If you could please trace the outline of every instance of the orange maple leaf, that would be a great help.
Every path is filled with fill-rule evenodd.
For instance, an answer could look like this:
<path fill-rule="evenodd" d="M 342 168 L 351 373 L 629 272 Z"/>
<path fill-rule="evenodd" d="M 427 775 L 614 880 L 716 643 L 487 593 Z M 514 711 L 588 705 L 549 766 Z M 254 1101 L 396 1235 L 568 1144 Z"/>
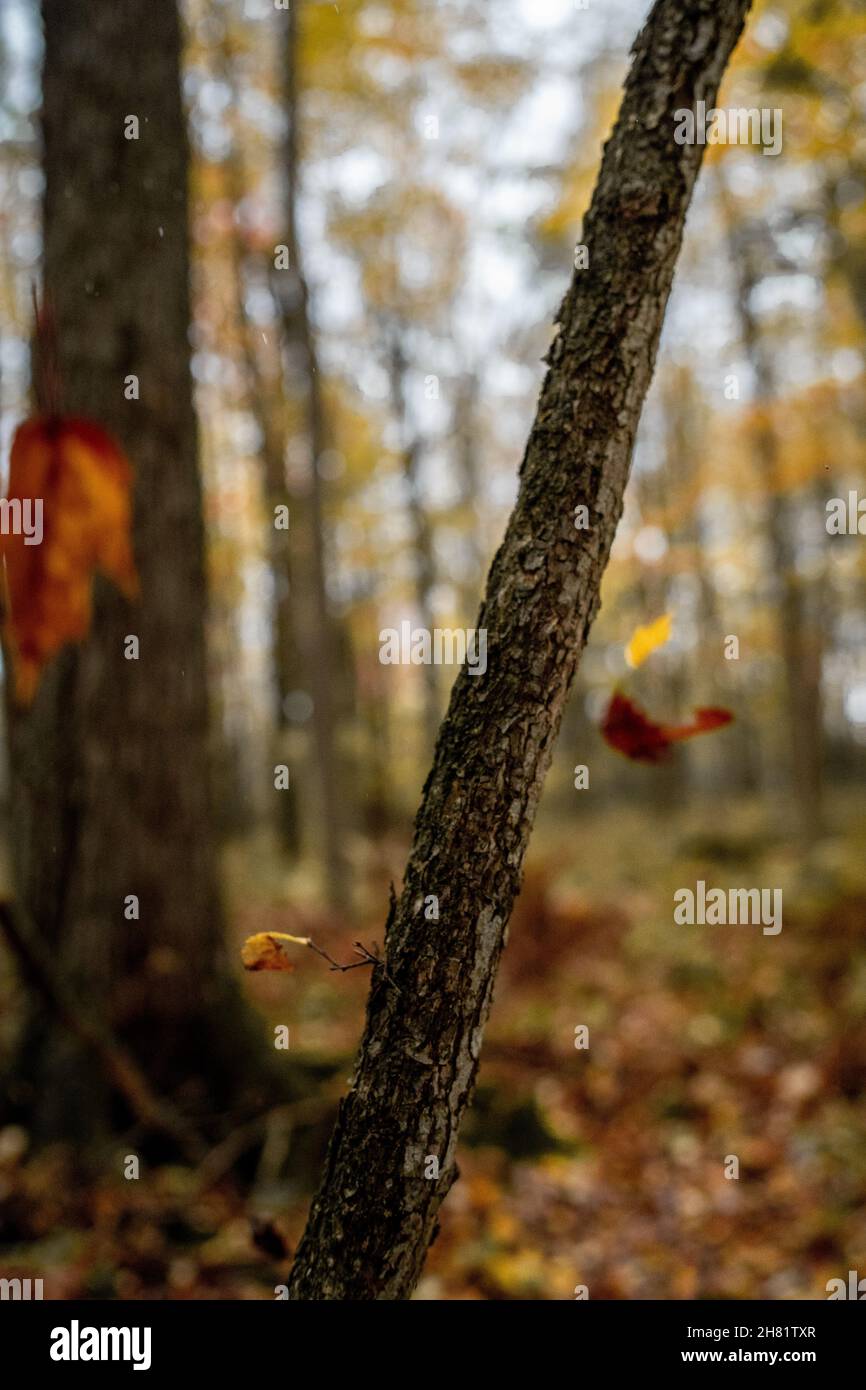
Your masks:
<path fill-rule="evenodd" d="M 15 699 L 21 705 L 33 700 L 43 668 L 64 644 L 83 639 L 89 631 L 92 612 L 92 580 L 97 569 L 111 579 L 130 600 L 138 594 L 138 582 L 131 546 L 131 465 L 119 447 L 102 428 L 86 419 L 54 415 L 33 417 L 18 427 L 12 444 L 9 481 L 0 547 L 5 563 L 7 590 L 3 628 L 13 667 Z"/>
<path fill-rule="evenodd" d="M 638 705 L 617 691 L 611 697 L 601 727 L 601 733 L 609 745 L 632 760 L 655 763 L 663 760 L 668 754 L 672 744 L 725 726 L 733 720 L 732 712 L 720 707 L 704 707 L 697 709 L 692 723 L 683 725 L 665 725 L 650 719 Z"/>

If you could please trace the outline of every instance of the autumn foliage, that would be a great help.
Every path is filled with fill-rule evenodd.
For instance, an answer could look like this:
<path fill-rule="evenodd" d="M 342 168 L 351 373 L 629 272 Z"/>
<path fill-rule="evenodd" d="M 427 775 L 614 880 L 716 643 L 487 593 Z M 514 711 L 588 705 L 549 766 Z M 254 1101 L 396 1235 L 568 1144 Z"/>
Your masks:
<path fill-rule="evenodd" d="M 733 715 L 727 710 L 715 707 L 698 708 L 691 723 L 680 725 L 661 724 L 651 720 L 638 705 L 617 691 L 610 700 L 601 728 L 602 734 L 608 744 L 632 760 L 654 763 L 664 760 L 674 743 L 723 727 L 732 721 Z"/>
<path fill-rule="evenodd" d="M 249 971 L 277 971 L 287 973 L 293 972 L 296 968 L 296 964 L 285 951 L 285 945 L 309 945 L 309 938 L 303 938 L 280 932 L 262 932 L 249 937 L 242 948 L 241 957 L 245 969 Z"/>
<path fill-rule="evenodd" d="M 697 708 L 692 723 L 678 725 L 664 724 L 654 721 L 633 701 L 617 689 L 609 701 L 601 726 L 602 736 L 610 746 L 632 760 L 656 764 L 666 758 L 673 744 L 723 727 L 732 721 L 733 716 L 728 710 L 716 707 Z M 626 646 L 624 654 L 627 665 L 634 670 L 640 667 L 649 656 L 669 641 L 673 626 L 672 614 L 667 613 L 647 625 L 636 628 Z"/>
<path fill-rule="evenodd" d="M 42 533 L 40 544 L 28 543 L 28 537 L 10 527 L 1 539 L 7 586 L 3 632 L 13 668 L 15 699 L 23 705 L 32 701 L 43 668 L 64 644 L 83 639 L 90 628 L 94 572 L 104 573 L 129 599 L 136 596 L 138 584 L 131 544 L 131 464 L 104 430 L 87 419 L 58 416 L 39 416 L 22 423 L 16 432 L 11 451 L 8 501 L 41 503 Z"/>

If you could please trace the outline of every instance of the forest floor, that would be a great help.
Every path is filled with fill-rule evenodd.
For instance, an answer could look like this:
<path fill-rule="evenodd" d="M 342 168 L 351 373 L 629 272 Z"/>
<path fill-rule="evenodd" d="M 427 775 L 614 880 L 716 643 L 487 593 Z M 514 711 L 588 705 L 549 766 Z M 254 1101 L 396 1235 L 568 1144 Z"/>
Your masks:
<path fill-rule="evenodd" d="M 652 816 L 638 806 L 571 822 L 567 838 L 549 820 L 540 828 L 511 930 L 485 1043 L 477 1095 L 461 1138 L 459 1180 L 449 1196 L 417 1296 L 426 1299 L 570 1299 L 585 1285 L 591 1298 L 822 1299 L 829 1279 L 866 1266 L 866 816 L 841 802 L 833 808 L 834 831 L 804 853 L 766 830 L 757 805 Z M 280 1022 L 291 1029 L 286 1065 L 302 1068 L 310 1094 L 268 1116 L 244 1181 L 163 1165 L 125 1182 L 118 1162 L 110 1179 L 82 1184 L 62 1148 L 31 1157 L 23 1130 L 0 1131 L 0 1273 L 45 1278 L 46 1297 L 271 1299 L 288 1271 L 339 1094 L 343 1091 L 362 1023 L 368 971 L 335 974 L 302 947 L 295 974 L 247 977 L 246 989 L 264 1016 L 263 1046 Z M 283 873 L 269 843 L 257 840 L 233 847 L 226 862 L 236 944 L 261 929 L 310 934 L 339 959 L 352 959 L 352 941 L 380 939 L 390 860 L 399 868 L 405 846 L 390 846 L 369 871 L 367 910 L 350 928 L 303 904 L 305 887 Z M 674 925 L 673 892 L 702 880 L 710 887 L 782 888 L 783 930 L 766 936 L 759 925 Z"/>

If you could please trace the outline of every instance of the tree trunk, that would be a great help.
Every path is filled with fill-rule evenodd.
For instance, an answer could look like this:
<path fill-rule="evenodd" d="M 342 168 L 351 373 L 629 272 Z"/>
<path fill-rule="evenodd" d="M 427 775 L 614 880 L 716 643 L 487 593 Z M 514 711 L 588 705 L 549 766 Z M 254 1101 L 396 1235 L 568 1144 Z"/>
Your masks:
<path fill-rule="evenodd" d="M 442 1201 L 456 1177 L 455 1153 L 460 1120 L 471 1096 L 494 979 L 534 817 L 570 683 L 599 602 L 599 586 L 621 510 L 637 424 L 648 385 L 702 147 L 674 143 L 674 111 L 701 98 L 712 106 L 725 65 L 742 28 L 750 0 L 658 0 L 639 38 L 619 117 L 606 151 L 581 240 L 589 247 L 589 270 L 576 272 L 559 313 L 559 329 L 521 469 L 519 496 L 492 568 L 477 625 L 488 632 L 488 670 L 479 678 L 463 668 L 457 678 L 425 788 L 402 892 L 392 903 L 386 935 L 386 966 L 373 971 L 366 1027 L 352 1088 L 342 1102 L 323 1177 L 293 1268 L 289 1291 L 295 1299 L 407 1298 L 417 1281 Z M 575 530 L 572 516 L 578 503 L 589 507 L 591 530 Z M 429 894 L 439 897 L 439 920 L 427 920 L 422 909 Z"/>
<path fill-rule="evenodd" d="M 480 522 L 481 492 L 478 404 L 480 387 L 478 376 L 468 371 L 459 381 L 453 421 L 457 466 L 461 491 L 461 506 L 465 512 L 465 528 L 464 537 L 468 574 L 461 587 L 461 604 L 468 617 L 475 607 L 483 574 L 483 552 Z"/>
<path fill-rule="evenodd" d="M 296 601 L 290 529 L 275 525 L 278 510 L 285 509 L 297 527 L 298 508 L 292 504 L 287 485 L 285 464 L 286 434 L 259 358 L 256 329 L 247 312 L 246 298 L 251 261 L 244 230 L 236 221 L 229 234 L 232 269 L 236 295 L 236 318 L 244 369 L 247 403 L 259 431 L 263 497 L 268 535 L 267 553 L 273 586 L 271 625 L 274 730 L 272 744 L 274 764 L 288 762 L 287 735 L 289 730 L 288 699 L 300 686 L 300 664 L 294 607 Z M 234 117 L 232 142 L 224 163 L 226 191 L 237 219 L 247 186 L 238 116 L 241 96 L 228 36 L 224 30 L 219 50 L 219 75 L 229 89 Z M 300 856 L 302 844 L 301 821 L 297 781 L 290 779 L 290 785 L 271 798 L 273 820 L 283 847 L 294 860 Z M 267 278 L 267 265 L 259 267 L 263 278 Z"/>
<path fill-rule="evenodd" d="M 752 295 L 759 281 L 753 262 L 755 249 L 748 238 L 737 237 L 732 201 L 723 180 L 719 181 L 736 281 L 735 305 L 743 346 L 755 380 L 754 400 L 761 411 L 755 425 L 755 457 L 766 494 L 766 531 L 769 545 L 770 575 L 776 606 L 778 641 L 783 663 L 787 737 L 784 764 L 796 830 L 803 841 L 809 843 L 821 834 L 823 760 L 822 643 L 819 625 L 809 619 L 807 597 L 797 567 L 791 507 L 780 472 L 780 442 L 770 413 L 777 397 L 776 376 L 771 357 L 752 307 Z"/>
<path fill-rule="evenodd" d="M 187 138 L 180 92 L 180 30 L 175 0 L 44 0 L 44 279 L 56 320 L 63 411 L 93 418 L 118 438 L 134 468 L 134 547 L 141 585 L 141 601 L 129 605 L 109 584 L 97 581 L 91 635 L 81 646 L 64 650 L 45 673 L 32 710 L 14 713 L 10 735 L 15 870 L 20 901 L 66 984 L 138 1055 L 154 1084 L 217 1109 L 229 1099 L 227 1069 L 239 1070 L 224 1005 L 236 1005 L 225 956 L 211 819 L 205 638 L 205 585 L 201 499 L 190 369 L 187 216 Z M 55 1018 L 33 1014 L 22 1051 L 17 1099 L 29 1109 L 40 1137 L 92 1137 L 106 1119 L 109 1097 L 88 1056 Z M 140 659 L 124 659 L 126 635 L 139 638 Z M 140 399 L 125 398 L 130 376 L 138 378 Z M 138 899 L 140 918 L 124 913 L 132 894 Z"/>
<path fill-rule="evenodd" d="M 298 81 L 298 4 L 292 3 L 285 16 L 284 91 L 287 126 L 284 156 L 286 199 L 286 239 L 290 269 L 274 274 L 275 295 L 281 316 L 291 386 L 299 378 L 306 401 L 306 439 L 309 456 L 309 494 L 304 511 L 308 525 L 310 613 L 307 618 L 305 653 L 313 702 L 313 722 L 319 786 L 321 833 L 324 847 L 325 891 L 334 909 L 345 911 L 351 901 L 344 847 L 344 813 L 339 762 L 335 745 L 336 721 L 333 693 L 338 664 L 327 592 L 324 501 L 319 462 L 329 443 L 316 340 L 311 317 L 309 289 L 304 271 L 298 227 L 298 180 L 300 99 Z"/>
<path fill-rule="evenodd" d="M 423 454 L 423 442 L 410 419 L 406 398 L 406 382 L 407 364 L 399 338 L 400 323 L 393 328 L 393 337 L 388 350 L 388 363 L 392 413 L 399 430 L 401 457 L 414 564 L 415 601 L 421 627 L 432 634 L 435 618 L 432 604 L 435 582 L 435 556 L 432 530 L 420 486 L 419 470 Z M 424 758 L 431 754 L 435 743 L 439 721 L 439 698 L 437 668 L 432 661 L 420 668 L 423 687 L 423 708 Z"/>

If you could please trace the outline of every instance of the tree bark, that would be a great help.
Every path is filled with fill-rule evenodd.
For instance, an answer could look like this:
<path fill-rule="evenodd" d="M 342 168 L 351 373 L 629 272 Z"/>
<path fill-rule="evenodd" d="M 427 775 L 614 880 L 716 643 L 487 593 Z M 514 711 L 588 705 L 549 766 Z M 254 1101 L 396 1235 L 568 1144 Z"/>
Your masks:
<path fill-rule="evenodd" d="M 108 584 L 97 580 L 91 634 L 82 645 L 65 649 L 46 670 L 32 710 L 13 713 L 10 736 L 15 871 L 21 904 L 81 1007 L 93 1008 L 142 1064 L 153 1085 L 220 1109 L 229 1099 L 225 1078 L 241 1076 L 229 1005 L 236 1005 L 225 951 L 211 818 L 205 631 L 206 594 L 202 510 L 191 380 L 186 131 L 180 84 L 181 37 L 175 0 L 44 0 L 44 281 L 56 319 L 63 411 L 92 418 L 118 438 L 134 469 L 134 547 L 141 588 L 140 601 L 130 605 Z M 18 1097 L 40 1138 L 93 1137 L 107 1121 L 111 1095 L 87 1054 L 58 1020 L 35 1007 L 20 1056 Z M 123 658 L 128 633 L 140 639 L 139 660 Z M 126 919 L 128 896 L 138 897 L 140 918 Z M 141 396 L 128 400 L 124 386 L 136 375 Z"/>
<path fill-rule="evenodd" d="M 575 272 L 557 319 L 559 326 L 520 473 L 519 496 L 490 573 L 477 626 L 488 631 L 488 670 L 482 677 L 460 670 L 425 787 L 400 900 L 393 900 L 386 933 L 386 965 L 373 972 L 365 1032 L 351 1090 L 341 1105 L 321 1185 L 293 1266 L 289 1292 L 294 1299 L 392 1299 L 409 1297 L 436 1229 L 438 1209 L 456 1177 L 455 1152 L 460 1121 L 471 1095 L 497 967 L 536 809 L 569 688 L 599 602 L 599 587 L 619 517 L 637 425 L 649 381 L 702 147 L 674 143 L 674 112 L 703 98 L 712 107 L 724 68 L 744 23 L 750 0 L 657 0 L 638 40 L 618 120 L 609 140 L 581 240 L 589 247 L 589 270 Z M 591 530 L 575 530 L 572 517 L 577 504 L 589 506 Z M 439 920 L 424 917 L 424 899 L 433 893 L 439 898 Z"/>

